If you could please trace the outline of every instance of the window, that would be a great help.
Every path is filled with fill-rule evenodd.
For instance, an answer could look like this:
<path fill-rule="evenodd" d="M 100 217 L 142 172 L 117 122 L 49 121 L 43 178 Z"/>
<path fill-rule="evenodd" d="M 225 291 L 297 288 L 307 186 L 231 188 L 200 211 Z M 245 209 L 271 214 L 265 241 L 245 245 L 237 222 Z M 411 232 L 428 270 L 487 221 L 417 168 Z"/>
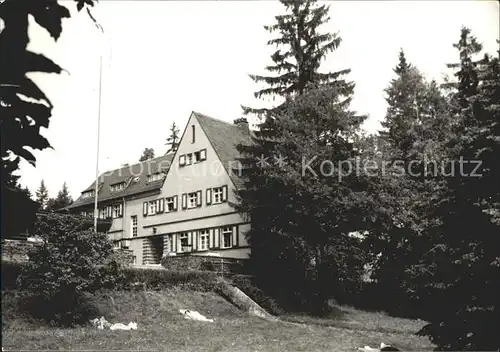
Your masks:
<path fill-rule="evenodd" d="M 194 153 L 194 156 L 195 162 L 200 162 L 201 160 L 201 155 L 200 151 L 198 151 Z"/>
<path fill-rule="evenodd" d="M 207 197 L 207 205 L 212 204 L 219 204 L 227 201 L 227 186 L 220 186 L 222 187 L 218 187 L 211 189 L 207 189 L 207 193 L 206 191 Z"/>
<path fill-rule="evenodd" d="M 113 207 L 113 218 L 117 218 L 122 216 L 122 211 L 123 207 L 121 203 L 117 204 L 114 204 Z"/>
<path fill-rule="evenodd" d="M 194 154 L 190 153 L 186 155 L 187 159 L 186 160 L 186 165 L 188 165 L 192 164 L 192 161 L 193 155 Z"/>
<path fill-rule="evenodd" d="M 101 219 L 105 219 L 106 217 L 106 210 L 105 208 L 101 208 L 100 210 L 99 208 L 99 214 L 98 218 Z"/>
<path fill-rule="evenodd" d="M 181 166 L 185 166 L 186 164 L 186 155 L 180 155 L 179 158 L 179 165 Z"/>
<path fill-rule="evenodd" d="M 89 191 L 87 191 L 82 193 L 82 198 L 89 198 L 94 197 L 95 193 L 95 191 L 93 190 Z"/>
<path fill-rule="evenodd" d="M 136 265 L 137 263 L 137 257 L 135 256 L 133 256 L 133 264 Z"/>
<path fill-rule="evenodd" d="M 111 192 L 115 192 L 123 190 L 125 187 L 125 182 L 121 182 L 121 183 L 114 184 L 110 186 L 110 188 Z"/>
<path fill-rule="evenodd" d="M 222 248 L 228 248 L 232 246 L 232 241 L 233 229 L 230 227 L 226 227 L 222 229 Z"/>
<path fill-rule="evenodd" d="M 213 204 L 218 204 L 223 202 L 223 187 L 216 187 L 218 188 L 213 188 L 212 196 L 213 202 Z"/>
<path fill-rule="evenodd" d="M 181 252 L 184 252 L 189 251 L 190 248 L 188 244 L 188 234 L 186 233 L 180 233 L 179 236 L 180 242 L 180 246 Z"/>
<path fill-rule="evenodd" d="M 195 143 L 195 125 L 192 125 L 192 143 Z"/>
<path fill-rule="evenodd" d="M 138 219 L 136 215 L 132 216 L 131 217 L 132 237 L 137 237 L 138 233 Z"/>
<path fill-rule="evenodd" d="M 193 192 L 188 194 L 188 201 L 187 208 L 189 209 L 194 208 L 200 205 L 201 203 L 201 191 L 197 192 Z"/>
<path fill-rule="evenodd" d="M 165 177 L 165 174 L 162 172 L 158 173 L 148 175 L 147 183 L 156 181 L 161 180 Z"/>
<path fill-rule="evenodd" d="M 172 197 L 166 198 L 166 212 L 170 212 L 178 210 L 177 209 L 177 196 Z"/>
<path fill-rule="evenodd" d="M 119 249 L 120 247 L 120 241 L 114 241 L 113 244 L 114 249 Z"/>
<path fill-rule="evenodd" d="M 203 161 L 207 159 L 206 150 L 207 149 L 203 149 L 201 150 L 200 151 L 200 160 Z"/>
<path fill-rule="evenodd" d="M 200 231 L 199 232 L 199 244 L 198 246 L 199 250 L 208 250 L 209 244 L 209 231 L 207 230 L 202 230 Z"/>
<path fill-rule="evenodd" d="M 151 201 L 150 200 L 149 205 L 148 215 L 152 215 L 156 214 L 157 206 L 157 202 L 155 201 Z"/>

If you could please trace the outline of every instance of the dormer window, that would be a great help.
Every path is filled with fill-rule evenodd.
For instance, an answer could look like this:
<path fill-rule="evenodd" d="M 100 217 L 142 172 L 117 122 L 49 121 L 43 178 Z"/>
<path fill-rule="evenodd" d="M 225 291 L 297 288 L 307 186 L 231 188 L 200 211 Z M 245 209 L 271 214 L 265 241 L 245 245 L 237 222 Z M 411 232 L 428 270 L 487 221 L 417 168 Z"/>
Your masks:
<path fill-rule="evenodd" d="M 122 183 L 117 183 L 110 186 L 110 188 L 111 192 L 115 192 L 120 191 L 124 189 L 125 189 L 125 182 L 120 182 Z"/>
<path fill-rule="evenodd" d="M 87 191 L 82 193 L 82 198 L 90 198 L 95 196 L 95 191 L 93 190 L 89 191 Z"/>
<path fill-rule="evenodd" d="M 161 180 L 165 177 L 165 173 L 161 172 L 159 173 L 157 173 L 149 175 L 148 176 L 147 183 L 156 181 Z"/>

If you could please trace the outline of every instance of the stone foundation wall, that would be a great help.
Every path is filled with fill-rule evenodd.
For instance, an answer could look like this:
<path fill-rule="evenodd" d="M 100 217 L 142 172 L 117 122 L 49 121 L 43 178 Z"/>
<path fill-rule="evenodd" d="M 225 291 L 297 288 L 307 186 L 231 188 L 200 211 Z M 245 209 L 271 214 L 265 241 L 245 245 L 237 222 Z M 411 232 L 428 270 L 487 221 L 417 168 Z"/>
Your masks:
<path fill-rule="evenodd" d="M 182 255 L 178 255 L 176 256 L 169 256 L 163 257 L 161 263 L 166 269 L 180 271 L 210 271 L 217 272 L 238 273 L 243 273 L 245 260 L 230 258 L 210 257 L 204 256 Z"/>

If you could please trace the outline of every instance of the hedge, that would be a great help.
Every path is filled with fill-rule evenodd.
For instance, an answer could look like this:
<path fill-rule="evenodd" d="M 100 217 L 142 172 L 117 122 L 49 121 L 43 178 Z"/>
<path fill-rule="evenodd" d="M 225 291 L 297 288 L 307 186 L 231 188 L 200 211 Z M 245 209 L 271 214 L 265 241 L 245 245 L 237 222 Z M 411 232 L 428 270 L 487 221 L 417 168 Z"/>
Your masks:
<path fill-rule="evenodd" d="M 120 270 L 120 277 L 117 289 L 124 290 L 144 289 L 155 290 L 159 290 L 167 288 L 180 286 L 189 290 L 204 291 L 210 291 L 214 289 L 218 277 L 217 273 L 201 271 L 178 271 L 150 269 L 144 269 L 125 267 Z M 16 289 L 18 285 L 16 281 L 23 267 L 23 263 L 15 262 L 2 261 L 2 290 L 9 289 Z"/>

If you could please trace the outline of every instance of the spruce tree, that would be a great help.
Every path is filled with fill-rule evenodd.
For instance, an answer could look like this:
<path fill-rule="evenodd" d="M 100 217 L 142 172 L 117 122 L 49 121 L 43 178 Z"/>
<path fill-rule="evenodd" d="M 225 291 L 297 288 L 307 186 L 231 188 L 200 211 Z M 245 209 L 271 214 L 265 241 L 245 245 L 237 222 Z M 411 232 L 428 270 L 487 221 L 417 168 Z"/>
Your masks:
<path fill-rule="evenodd" d="M 282 0 L 288 13 L 276 17 L 277 24 L 265 27 L 270 33 L 280 33 L 267 44 L 280 46 L 272 57 L 273 64 L 265 68 L 274 76 L 250 76 L 256 82 L 264 82 L 269 86 L 255 93 L 255 97 L 271 96 L 285 99 L 279 105 L 265 109 L 244 108 L 245 113 L 254 113 L 263 119 L 251 145 L 239 145 L 247 177 L 246 187 L 238 192 L 239 203 L 237 209 L 252 218 L 252 230 L 247 235 L 252 247 L 252 260 L 259 284 L 289 309 L 305 308 L 317 313 L 325 313 L 327 298 L 352 292 L 359 277 L 359 256 L 357 245 L 346 233 L 364 226 L 350 218 L 341 220 L 343 226 L 335 227 L 334 222 L 360 204 L 348 197 L 335 198 L 342 192 L 348 193 L 352 183 L 330 184 L 332 177 L 317 178 L 310 174 L 300 175 L 302 158 L 313 155 L 322 156 L 333 162 L 352 158 L 355 153 L 352 142 L 365 118 L 348 110 L 355 85 L 342 79 L 350 70 L 328 73 L 319 72 L 320 66 L 326 55 L 337 48 L 341 40 L 336 34 L 320 33 L 318 27 L 328 21 L 328 7 L 311 0 L 303 1 Z M 286 168 L 280 161 L 282 157 L 286 157 Z M 319 166 L 316 162 L 313 166 L 317 171 Z"/>
<path fill-rule="evenodd" d="M 46 210 L 50 210 L 52 211 L 59 210 L 72 204 L 73 200 L 69 193 L 66 182 L 64 182 L 62 188 L 54 199 L 49 199 L 47 203 Z"/>
<path fill-rule="evenodd" d="M 385 119 L 381 124 L 387 130 L 380 132 L 381 135 L 391 147 L 393 154 L 391 157 L 395 159 L 405 160 L 409 157 L 410 151 L 416 138 L 413 128 L 419 121 L 419 108 L 418 104 L 422 98 L 425 87 L 422 75 L 417 69 L 407 62 L 404 52 L 401 50 L 399 54 L 399 61 L 394 71 L 397 77 L 391 81 L 390 85 L 386 90 L 388 107 Z"/>
<path fill-rule="evenodd" d="M 386 90 L 388 107 L 386 116 L 382 124 L 386 130 L 380 132 L 380 138 L 384 145 L 383 161 L 388 163 L 387 173 L 380 180 L 378 194 L 383 195 L 384 203 L 379 206 L 388 210 L 391 215 L 384 231 L 380 233 L 372 231 L 369 242 L 370 250 L 376 257 L 373 277 L 378 283 L 379 291 L 383 292 L 380 304 L 386 309 L 395 314 L 421 314 L 423 301 L 408 295 L 410 283 L 406 270 L 420 258 L 423 239 L 423 224 L 434 199 L 438 194 L 439 184 L 436 178 L 440 163 L 444 157 L 443 146 L 449 136 L 448 106 L 444 96 L 435 81 L 427 83 L 416 67 L 409 64 L 402 49 L 399 54 L 399 61 L 394 71 L 396 75 Z"/>
<path fill-rule="evenodd" d="M 456 81 L 452 86 L 455 90 L 452 99 L 452 112 L 457 121 L 454 125 L 452 138 L 448 146 L 449 154 L 454 160 L 454 171 L 450 164 L 448 170 L 450 175 L 444 179 L 446 187 L 444 196 L 435 208 L 433 214 L 435 222 L 427 229 L 433 240 L 419 265 L 415 267 L 415 274 L 419 289 L 435 302 L 431 316 L 427 319 L 430 323 L 419 333 L 430 336 L 441 350 L 496 350 L 500 348 L 500 340 L 497 329 L 500 324 L 500 217 L 500 166 L 497 159 L 500 154 L 500 66 L 498 57 L 485 56 L 481 61 L 474 58 L 480 53 L 481 46 L 468 28 L 462 28 L 460 40 L 455 46 L 459 50 L 460 64 L 450 66 L 459 70 L 455 73 Z"/>
<path fill-rule="evenodd" d="M 166 145 L 169 146 L 167 153 L 174 152 L 177 150 L 179 144 L 180 138 L 179 134 L 180 132 L 178 128 L 175 123 L 176 122 L 173 122 L 170 129 L 170 135 L 167 139 L 166 141 Z"/>
<path fill-rule="evenodd" d="M 325 84 L 337 86 L 348 95 L 352 92 L 353 84 L 347 84 L 341 80 L 342 76 L 349 73 L 349 69 L 333 72 L 320 72 L 320 66 L 325 57 L 339 46 L 342 40 L 336 33 L 320 33 L 318 27 L 328 22 L 329 18 L 328 14 L 329 6 L 323 5 L 318 5 L 316 0 L 279 0 L 286 8 L 286 14 L 276 16 L 276 24 L 264 26 L 269 33 L 279 33 L 278 36 L 268 41 L 268 45 L 277 46 L 277 50 L 271 57 L 273 63 L 265 68 L 271 75 L 267 76 L 255 75 L 249 75 L 255 83 L 264 83 L 268 86 L 254 93 L 256 98 L 261 98 L 267 96 L 282 98 L 301 94 L 312 84 Z M 243 106 L 244 114 L 253 113 L 271 120 L 274 109 L 257 109 Z"/>
<path fill-rule="evenodd" d="M 40 205 L 40 210 L 44 210 L 47 204 L 48 198 L 49 200 L 48 190 L 45 185 L 43 178 L 42 180 L 39 187 L 36 192 L 36 200 L 39 205 Z"/>
<path fill-rule="evenodd" d="M 372 213 L 373 204 L 366 195 L 365 190 L 367 180 L 353 170 L 340 177 L 337 170 L 327 166 L 331 163 L 337 167 L 341 162 L 353 166 L 358 153 L 351 138 L 358 133 L 364 117 L 357 115 L 340 104 L 332 104 L 336 99 L 337 91 L 331 87 L 325 86 L 318 89 L 305 91 L 302 95 L 290 99 L 276 121 L 280 132 L 272 153 L 265 163 L 257 162 L 249 171 L 249 182 L 246 189 L 239 192 L 242 199 L 239 210 L 252 216 L 252 231 L 248 234 L 252 249 L 252 259 L 261 284 L 290 309 L 305 308 L 316 314 L 326 313 L 326 301 L 331 297 L 341 300 L 354 293 L 361 277 L 363 256 L 358 240 L 350 237 L 349 233 L 372 228 L 368 213 Z M 328 164 L 324 168 L 323 160 Z"/>

